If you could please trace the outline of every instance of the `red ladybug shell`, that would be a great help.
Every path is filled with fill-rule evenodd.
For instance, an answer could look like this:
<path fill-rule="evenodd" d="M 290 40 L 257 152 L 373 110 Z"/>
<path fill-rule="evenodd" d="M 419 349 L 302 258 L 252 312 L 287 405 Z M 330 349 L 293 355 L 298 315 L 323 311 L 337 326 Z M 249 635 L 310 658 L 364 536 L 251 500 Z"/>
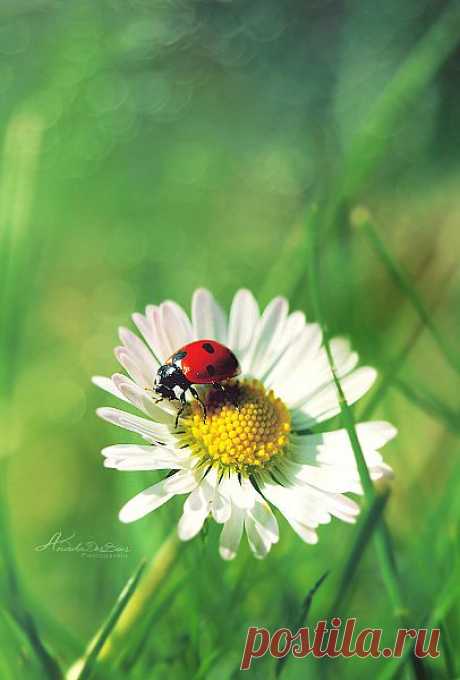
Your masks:
<path fill-rule="evenodd" d="M 234 377 L 240 373 L 240 367 L 237 359 L 231 350 L 222 344 L 214 340 L 202 339 L 186 344 L 175 352 L 165 363 L 179 366 L 187 379 L 190 383 L 199 384 L 203 384 L 218 383 L 224 380 Z"/>

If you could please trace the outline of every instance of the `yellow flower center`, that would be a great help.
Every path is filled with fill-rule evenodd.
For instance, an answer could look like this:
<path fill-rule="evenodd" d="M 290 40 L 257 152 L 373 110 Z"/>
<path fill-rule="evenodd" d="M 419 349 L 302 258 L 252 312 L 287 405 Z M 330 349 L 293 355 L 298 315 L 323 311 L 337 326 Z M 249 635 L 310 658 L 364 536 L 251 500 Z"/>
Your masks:
<path fill-rule="evenodd" d="M 256 380 L 245 380 L 227 384 L 223 393 L 211 387 L 203 398 L 206 400 L 207 417 L 204 423 L 201 405 L 196 401 L 190 402 L 181 423 L 185 433 L 180 442 L 190 447 L 193 453 L 199 457 L 203 465 L 212 465 L 224 470 L 228 468 L 248 475 L 256 469 L 267 466 L 274 456 L 281 455 L 287 444 L 291 425 L 289 412 L 283 402 L 271 391 L 267 392 L 262 384 Z"/>

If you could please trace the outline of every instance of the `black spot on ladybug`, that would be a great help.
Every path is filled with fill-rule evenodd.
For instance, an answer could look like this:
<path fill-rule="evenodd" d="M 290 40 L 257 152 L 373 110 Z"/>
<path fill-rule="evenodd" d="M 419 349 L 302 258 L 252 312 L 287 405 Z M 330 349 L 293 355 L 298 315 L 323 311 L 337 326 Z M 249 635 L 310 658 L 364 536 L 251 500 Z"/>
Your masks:
<path fill-rule="evenodd" d="M 213 376 L 215 373 L 215 367 L 212 365 L 208 365 L 207 367 L 207 371 L 209 376 Z"/>
<path fill-rule="evenodd" d="M 213 346 L 209 343 L 204 343 L 202 346 L 205 351 L 211 354 L 215 353 L 213 352 L 215 351 Z"/>
<path fill-rule="evenodd" d="M 173 361 L 174 363 L 186 357 L 187 356 L 187 352 L 183 351 L 179 351 L 181 352 L 177 352 L 173 357 Z"/>

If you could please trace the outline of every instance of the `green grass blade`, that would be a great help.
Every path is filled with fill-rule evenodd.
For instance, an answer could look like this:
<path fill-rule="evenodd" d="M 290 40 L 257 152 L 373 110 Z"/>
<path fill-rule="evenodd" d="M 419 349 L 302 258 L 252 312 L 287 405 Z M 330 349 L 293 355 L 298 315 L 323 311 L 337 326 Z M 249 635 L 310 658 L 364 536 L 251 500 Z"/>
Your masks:
<path fill-rule="evenodd" d="M 222 653 L 222 649 L 216 649 L 211 652 L 207 657 L 200 662 L 200 665 L 198 670 L 193 677 L 193 680 L 205 680 Z"/>
<path fill-rule="evenodd" d="M 308 592 L 301 606 L 298 618 L 291 630 L 296 631 L 305 624 L 313 602 L 313 599 L 316 593 L 328 576 L 330 572 L 326 571 L 316 582 Z M 279 678 L 283 672 L 284 665 L 288 658 L 287 656 L 283 656 L 276 662 L 275 671 L 275 678 Z"/>
<path fill-rule="evenodd" d="M 318 216 L 318 204 L 311 204 L 296 223 L 284 242 L 284 246 L 269 272 L 262 286 L 258 297 L 262 303 L 266 303 L 275 296 L 281 294 L 291 298 L 295 290 L 305 273 L 305 263 L 308 252 L 308 232 L 311 224 Z"/>
<path fill-rule="evenodd" d="M 447 624 L 445 623 L 440 624 L 441 632 L 441 636 L 440 638 L 443 651 L 446 669 L 447 673 L 447 677 L 452 678 L 458 677 L 455 661 L 456 654 Z"/>
<path fill-rule="evenodd" d="M 356 227 L 362 229 L 367 236 L 395 283 L 411 303 L 423 324 L 430 332 L 440 351 L 450 366 L 460 374 L 460 358 L 445 341 L 444 336 L 434 323 L 432 315 L 405 271 L 392 255 L 383 242 L 368 211 L 363 208 L 358 208 L 353 213 L 352 220 Z"/>
<path fill-rule="evenodd" d="M 460 596 L 460 580 L 458 570 L 454 570 L 451 577 L 447 582 L 438 599 L 438 603 L 433 609 L 429 616 L 420 622 L 418 628 L 425 627 L 429 629 L 440 625 L 447 615 L 451 608 Z M 389 660 L 385 670 L 378 676 L 378 680 L 390 680 L 396 676 L 404 663 L 413 651 L 414 640 L 411 645 L 407 644 L 401 657 Z"/>
<path fill-rule="evenodd" d="M 101 662 L 112 661 L 120 656 L 126 646 L 131 635 L 150 613 L 152 602 L 157 595 L 161 585 L 170 575 L 181 549 L 185 545 L 178 538 L 176 529 L 170 536 L 165 540 L 145 570 L 143 578 L 139 579 L 140 573 L 136 572 L 135 584 L 131 579 L 129 591 L 127 585 L 105 625 L 97 635 L 97 641 L 103 637 L 102 644 L 97 643 L 97 659 Z M 92 650 L 95 643 L 93 640 L 87 653 L 73 665 L 66 676 L 68 680 L 81 680 L 80 667 L 84 664 L 89 653 L 94 657 Z M 123 599 L 120 607 L 120 600 L 123 595 Z"/>
<path fill-rule="evenodd" d="M 371 502 L 374 496 L 374 489 L 354 425 L 353 418 L 345 398 L 340 382 L 337 377 L 334 363 L 330 347 L 329 337 L 329 333 L 324 320 L 319 292 L 320 288 L 319 279 L 319 273 L 317 269 L 317 263 L 319 259 L 317 233 L 316 225 L 312 224 L 309 234 L 310 240 L 309 280 L 313 306 L 318 321 L 323 331 L 324 344 L 333 377 L 338 393 L 342 417 L 348 433 L 355 455 L 360 478 L 366 498 Z"/>
<path fill-rule="evenodd" d="M 389 363 L 387 367 L 384 371 L 381 379 L 375 388 L 359 419 L 360 420 L 370 420 L 376 409 L 380 404 L 414 348 L 425 327 L 424 323 L 419 321 L 399 352 Z M 456 261 L 454 265 L 448 268 L 436 292 L 436 295 L 430 306 L 430 313 L 433 314 L 441 301 L 446 290 L 458 268 Z"/>
<path fill-rule="evenodd" d="M 345 198 L 352 196 L 363 183 L 385 154 L 388 142 L 402 115 L 407 112 L 431 81 L 440 67 L 455 49 L 460 40 L 460 4 L 458 0 L 454 0 L 447 5 L 437 20 L 419 41 L 388 84 L 375 104 L 365 124 L 355 138 L 345 164 L 342 193 Z"/>
<path fill-rule="evenodd" d="M 447 6 L 429 30 L 421 38 L 384 89 L 375 104 L 361 130 L 356 134 L 342 167 L 335 187 L 331 188 L 329 195 L 333 197 L 326 204 L 322 222 L 326 236 L 340 222 L 346 209 L 370 175 L 384 158 L 398 123 L 411 108 L 433 79 L 439 69 L 460 42 L 460 0 L 453 0 Z"/>
<path fill-rule="evenodd" d="M 432 417 L 438 420 L 450 431 L 456 434 L 460 434 L 460 414 L 454 411 L 446 405 L 434 395 L 430 393 L 424 388 L 417 386 L 416 388 L 412 385 L 398 378 L 394 383 L 397 388 L 409 401 Z"/>
<path fill-rule="evenodd" d="M 138 585 L 146 564 L 143 560 L 125 585 L 108 617 L 90 644 L 84 656 L 69 672 L 67 676 L 73 680 L 86 680 L 90 677 L 94 670 L 100 653 L 104 645 L 108 639 L 133 595 Z"/>
<path fill-rule="evenodd" d="M 16 362 L 21 339 L 21 324 L 25 316 L 24 311 L 31 299 L 30 274 L 28 268 L 32 254 L 29 246 L 28 231 L 33 204 L 38 171 L 38 166 L 45 123 L 43 119 L 31 112 L 24 112 L 12 116 L 6 129 L 0 176 L 0 398 L 5 397 L 14 383 L 14 367 Z M 34 272 L 37 267 L 34 260 Z M 27 288 L 23 282 L 28 282 Z"/>
<path fill-rule="evenodd" d="M 337 593 L 330 609 L 330 616 L 336 615 L 346 598 L 354 575 L 356 573 L 365 551 L 378 525 L 390 495 L 390 489 L 385 489 L 383 493 L 376 494 L 374 499 L 368 510 L 358 525 L 355 538 L 341 574 Z"/>
<path fill-rule="evenodd" d="M 168 611 L 174 603 L 179 593 L 185 584 L 185 577 L 180 579 L 161 601 L 151 608 L 151 611 L 145 614 L 144 619 L 138 623 L 130 641 L 129 647 L 117 658 L 117 664 L 126 671 L 130 671 L 142 656 L 144 651 L 148 649 L 148 644 L 151 635 L 155 627 L 161 622 L 162 618 Z"/>
<path fill-rule="evenodd" d="M 62 672 L 58 663 L 42 640 L 37 627 L 33 618 L 28 610 L 22 610 L 19 615 L 15 617 L 18 623 L 24 631 L 36 655 L 39 660 L 47 678 L 51 680 L 58 680 L 63 677 Z"/>
<path fill-rule="evenodd" d="M 0 177 L 0 409 L 10 408 L 10 396 L 15 378 L 15 366 L 21 334 L 21 323 L 25 316 L 23 312 L 30 299 L 30 277 L 26 271 L 26 263 L 30 253 L 27 229 L 29 225 L 33 204 L 38 166 L 45 123 L 42 118 L 31 111 L 25 111 L 12 116 L 7 126 L 2 153 Z M 59 665 L 42 640 L 37 627 L 22 594 L 10 538 L 6 494 L 8 460 L 0 460 L 3 469 L 0 487 L 0 557 L 3 577 L 1 585 L 5 599 L 16 622 L 23 631 L 48 677 L 57 679 L 62 675 Z M 2 448 L 0 456 L 7 456 L 12 453 L 8 429 L 2 433 Z M 28 287 L 24 288 L 23 281 L 28 281 Z"/>
<path fill-rule="evenodd" d="M 342 418 L 353 450 L 360 478 L 367 504 L 371 507 L 376 494 L 357 434 L 352 412 L 346 400 L 340 381 L 337 376 L 335 365 L 330 347 L 329 334 L 324 320 L 319 290 L 319 274 L 317 270 L 317 235 L 314 227 L 311 231 L 310 262 L 309 273 L 310 287 L 313 303 L 317 318 L 323 330 L 325 347 L 334 382 L 337 389 Z M 402 623 L 406 612 L 390 536 L 385 522 L 381 519 L 375 532 L 375 544 L 381 575 L 392 604 L 394 614 L 398 622 Z"/>

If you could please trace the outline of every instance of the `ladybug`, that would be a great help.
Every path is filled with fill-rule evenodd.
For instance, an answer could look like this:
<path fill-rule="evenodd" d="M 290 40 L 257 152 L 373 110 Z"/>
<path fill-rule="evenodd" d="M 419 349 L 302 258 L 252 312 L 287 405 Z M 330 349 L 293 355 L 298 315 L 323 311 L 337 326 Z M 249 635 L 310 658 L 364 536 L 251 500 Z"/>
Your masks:
<path fill-rule="evenodd" d="M 204 339 L 186 344 L 175 352 L 158 370 L 155 378 L 153 391 L 160 396 L 157 402 L 167 399 L 180 401 L 180 406 L 176 419 L 176 428 L 180 417 L 186 405 L 186 395 L 188 390 L 200 404 L 203 410 L 203 418 L 206 422 L 206 406 L 193 386 L 195 384 L 210 384 L 221 391 L 225 391 L 222 381 L 235 377 L 240 373 L 240 367 L 237 359 L 231 350 L 224 345 L 214 340 Z"/>

